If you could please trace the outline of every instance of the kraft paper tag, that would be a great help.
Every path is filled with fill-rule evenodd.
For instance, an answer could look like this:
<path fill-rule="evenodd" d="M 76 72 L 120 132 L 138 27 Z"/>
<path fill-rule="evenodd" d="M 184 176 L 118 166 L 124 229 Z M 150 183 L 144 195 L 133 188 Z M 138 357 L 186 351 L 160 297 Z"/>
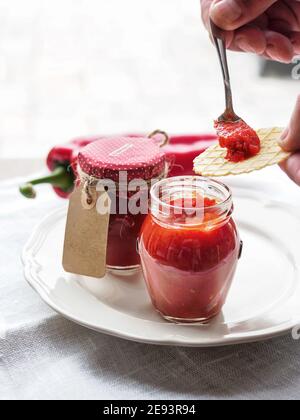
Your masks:
<path fill-rule="evenodd" d="M 63 262 L 63 267 L 65 271 L 70 273 L 98 278 L 104 277 L 106 272 L 106 262 L 107 244 L 111 202 L 109 196 L 105 191 L 97 192 L 95 188 L 92 191 L 91 198 L 84 206 L 84 196 L 83 187 L 79 186 L 75 190 L 70 198 L 65 235 Z M 107 209 L 105 215 L 103 211 L 99 212 L 97 208 L 97 200 L 101 197 L 101 202 L 105 204 Z"/>

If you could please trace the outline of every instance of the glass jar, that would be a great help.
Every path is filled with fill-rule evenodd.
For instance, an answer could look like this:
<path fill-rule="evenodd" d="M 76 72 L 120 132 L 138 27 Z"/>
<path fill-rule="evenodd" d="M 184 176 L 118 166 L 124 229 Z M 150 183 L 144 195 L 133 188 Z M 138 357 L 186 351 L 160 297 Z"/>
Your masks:
<path fill-rule="evenodd" d="M 166 144 L 168 137 L 164 132 L 156 132 L 148 137 L 112 137 L 102 138 L 85 147 L 78 155 L 78 172 L 81 183 L 88 197 L 94 194 L 100 183 L 107 191 L 112 203 L 109 221 L 106 254 L 107 268 L 119 274 L 131 274 L 140 268 L 140 257 L 138 253 L 136 244 L 140 230 L 149 211 L 148 210 L 150 185 L 153 179 L 163 179 L 167 173 L 166 156 L 161 147 Z M 140 211 L 132 213 L 129 204 L 134 195 L 137 202 L 137 195 L 143 200 Z M 135 182 L 138 187 L 134 188 Z"/>
<path fill-rule="evenodd" d="M 232 195 L 230 189 L 222 183 L 200 177 L 176 177 L 163 180 L 151 188 L 151 212 L 146 219 L 141 231 L 139 243 L 139 248 L 144 276 L 152 302 L 157 311 L 168 321 L 179 323 L 205 323 L 220 313 L 225 302 L 235 273 L 242 246 L 236 225 L 232 218 L 233 206 Z"/>
<path fill-rule="evenodd" d="M 116 273 L 116 274 L 125 272 L 129 275 L 138 270 L 141 264 L 139 255 L 137 251 L 137 240 L 142 226 L 147 216 L 147 214 L 140 213 L 135 215 L 128 214 L 124 215 L 119 213 L 119 207 L 125 206 L 128 207 L 128 202 L 131 196 L 127 194 L 123 195 L 116 192 L 117 206 L 117 212 L 110 215 L 110 218 L 108 231 L 107 254 L 107 269 Z M 148 199 L 149 190 L 145 191 Z M 124 202 L 119 205 L 118 203 Z"/>

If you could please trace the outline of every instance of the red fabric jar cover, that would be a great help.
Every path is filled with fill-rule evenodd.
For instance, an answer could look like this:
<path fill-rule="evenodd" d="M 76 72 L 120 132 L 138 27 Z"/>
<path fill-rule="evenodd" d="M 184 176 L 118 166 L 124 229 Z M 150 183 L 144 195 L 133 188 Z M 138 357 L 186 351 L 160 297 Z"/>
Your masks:
<path fill-rule="evenodd" d="M 133 138 L 127 137 L 108 137 L 92 143 L 84 148 L 78 155 L 78 162 L 83 172 L 89 176 L 101 179 L 110 179 L 118 183 L 120 171 L 127 171 L 128 182 L 134 179 L 139 179 L 150 180 L 159 176 L 164 172 L 166 161 L 166 156 L 157 143 L 152 138 L 140 137 Z"/>

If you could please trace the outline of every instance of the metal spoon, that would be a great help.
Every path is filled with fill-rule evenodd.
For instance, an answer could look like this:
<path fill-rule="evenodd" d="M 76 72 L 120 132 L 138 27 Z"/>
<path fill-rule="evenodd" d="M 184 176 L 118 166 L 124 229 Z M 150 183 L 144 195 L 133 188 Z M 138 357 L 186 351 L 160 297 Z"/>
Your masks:
<path fill-rule="evenodd" d="M 230 79 L 227 57 L 226 46 L 224 37 L 222 31 L 216 26 L 212 20 L 210 21 L 211 34 L 218 53 L 219 58 L 221 65 L 224 83 L 225 88 L 226 108 L 225 112 L 218 118 L 218 122 L 238 122 L 242 120 L 240 117 L 235 114 L 233 107 L 233 100 Z"/>

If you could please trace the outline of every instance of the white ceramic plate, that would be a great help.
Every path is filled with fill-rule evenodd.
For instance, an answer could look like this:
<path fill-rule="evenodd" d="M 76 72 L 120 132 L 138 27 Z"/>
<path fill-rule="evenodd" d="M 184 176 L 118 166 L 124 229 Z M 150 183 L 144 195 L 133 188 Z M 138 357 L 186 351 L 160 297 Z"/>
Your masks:
<path fill-rule="evenodd" d="M 205 347 L 225 345 L 257 341 L 283 334 L 291 330 L 300 320 L 300 279 L 298 262 L 299 254 L 300 211 L 285 204 L 274 201 L 266 197 L 265 192 L 258 192 L 245 187 L 244 183 L 235 182 L 235 216 L 244 244 L 244 252 L 229 297 L 222 314 L 208 326 L 190 326 L 174 325 L 166 322 L 153 310 L 141 275 L 127 278 L 118 278 L 108 274 L 105 279 L 94 279 L 66 274 L 63 270 L 61 264 L 66 208 L 61 209 L 50 215 L 38 226 L 24 249 L 23 258 L 26 279 L 48 305 L 65 317 L 79 324 L 94 330 L 135 341 L 154 344 Z"/>

